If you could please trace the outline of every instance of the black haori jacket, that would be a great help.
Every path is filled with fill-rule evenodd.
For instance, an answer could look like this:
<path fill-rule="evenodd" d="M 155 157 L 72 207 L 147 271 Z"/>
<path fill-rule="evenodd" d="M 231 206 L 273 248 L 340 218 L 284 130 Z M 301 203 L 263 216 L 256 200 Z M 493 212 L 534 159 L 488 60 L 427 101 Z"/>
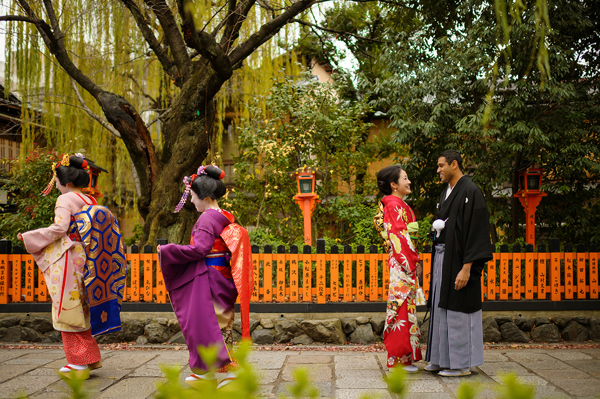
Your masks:
<path fill-rule="evenodd" d="M 434 238 L 434 244 L 444 242 L 445 246 L 440 294 L 439 307 L 445 309 L 466 313 L 472 313 L 482 309 L 481 276 L 483 268 L 487 262 L 493 258 L 493 248 L 490 237 L 489 215 L 484 197 L 478 186 L 467 176 L 463 176 L 454 187 L 449 197 L 445 199 L 446 189 L 440 196 L 435 219 L 447 220 L 439 239 Z M 465 263 L 473 262 L 470 273 L 470 277 L 466 286 L 459 290 L 455 289 L 455 279 Z M 435 263 L 435 248 L 432 257 L 432 268 Z M 430 299 L 427 307 L 431 306 Z M 432 270 L 431 276 L 435 275 Z"/>

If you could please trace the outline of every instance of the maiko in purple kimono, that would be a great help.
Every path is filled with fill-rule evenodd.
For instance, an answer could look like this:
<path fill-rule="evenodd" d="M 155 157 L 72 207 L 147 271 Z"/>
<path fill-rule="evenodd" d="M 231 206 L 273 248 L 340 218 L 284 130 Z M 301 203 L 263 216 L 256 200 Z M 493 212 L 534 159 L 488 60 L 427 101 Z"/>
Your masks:
<path fill-rule="evenodd" d="M 207 209 L 199 218 L 192 231 L 192 245 L 167 244 L 160 247 L 160 261 L 166 287 L 169 293 L 172 304 L 188 346 L 190 355 L 190 368 L 195 372 L 207 372 L 207 367 L 199 356 L 197 348 L 223 344 L 222 328 L 233 322 L 233 307 L 238 295 L 233 279 L 225 277 L 217 268 L 206 266 L 206 256 L 210 254 L 216 239 L 219 238 L 224 228 L 232 223 L 222 210 Z M 222 345 L 215 366 L 219 368 L 231 362 L 226 346 Z"/>

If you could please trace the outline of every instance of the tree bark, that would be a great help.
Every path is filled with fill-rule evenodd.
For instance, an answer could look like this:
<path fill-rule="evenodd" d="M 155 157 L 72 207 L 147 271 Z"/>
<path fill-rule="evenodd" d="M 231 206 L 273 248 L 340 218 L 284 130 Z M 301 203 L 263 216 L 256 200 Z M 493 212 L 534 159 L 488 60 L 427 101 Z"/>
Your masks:
<path fill-rule="evenodd" d="M 222 77 L 209 68 L 201 68 L 195 72 L 182 88 L 182 93 L 172 105 L 172 110 L 165 119 L 162 128 L 164 140 L 162 156 L 160 160 L 161 168 L 151 192 L 152 201 L 148 205 L 145 220 L 143 244 L 155 244 L 157 238 L 165 238 L 170 242 L 181 243 L 187 240 L 198 215 L 193 206 L 189 202 L 177 215 L 173 212 L 183 193 L 183 177 L 193 174 L 206 158 L 210 147 L 209 139 L 212 134 L 215 118 L 214 98 L 229 76 Z"/>

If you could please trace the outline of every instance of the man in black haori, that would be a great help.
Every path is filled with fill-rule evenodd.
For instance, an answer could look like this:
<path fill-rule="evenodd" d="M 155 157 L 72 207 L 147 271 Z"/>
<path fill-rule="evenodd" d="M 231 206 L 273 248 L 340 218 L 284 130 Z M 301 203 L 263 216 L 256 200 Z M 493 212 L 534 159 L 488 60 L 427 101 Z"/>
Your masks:
<path fill-rule="evenodd" d="M 448 187 L 441 193 L 433 226 L 435 232 L 433 245 L 431 292 L 427 306 L 431 309 L 426 359 L 429 363 L 424 369 L 428 371 L 439 371 L 441 376 L 462 376 L 471 374 L 470 368 L 484 364 L 483 343 L 481 275 L 486 262 L 493 258 L 490 236 L 489 215 L 484 197 L 478 186 L 467 176 L 463 175 L 462 156 L 454 150 L 446 150 L 439 157 L 437 171 L 443 183 L 448 183 Z"/>

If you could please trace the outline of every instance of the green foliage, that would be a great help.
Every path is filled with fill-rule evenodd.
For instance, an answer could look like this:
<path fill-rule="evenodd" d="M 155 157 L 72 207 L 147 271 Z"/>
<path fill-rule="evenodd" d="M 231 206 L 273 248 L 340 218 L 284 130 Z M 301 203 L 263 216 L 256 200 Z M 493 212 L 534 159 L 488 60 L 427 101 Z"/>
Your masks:
<path fill-rule="evenodd" d="M 390 137 L 384 133 L 377 137 L 369 139 L 370 124 L 364 121 L 369 109 L 364 102 L 342 101 L 337 94 L 345 85 L 341 83 L 321 84 L 308 74 L 298 79 L 286 77 L 275 82 L 269 95 L 265 100 L 266 112 L 258 102 L 250 107 L 250 118 L 240 126 L 238 141 L 239 156 L 235 156 L 236 187 L 223 205 L 236 211 L 236 217 L 245 225 L 263 229 L 252 233 L 253 243 L 266 240 L 273 244 L 303 242 L 303 220 L 301 210 L 292 198 L 297 192 L 294 172 L 305 165 L 323 172 L 323 179 L 317 182 L 316 191 L 322 202 L 316 206 L 313 216 L 313 237 L 334 236 L 340 238 L 342 244 L 351 243 L 369 245 L 375 242 L 376 233 L 372 227 L 372 217 L 375 213 L 375 203 L 364 197 L 376 193 L 374 176 L 367 173 L 367 166 L 373 162 L 387 157 L 398 148 L 390 143 Z"/>
<path fill-rule="evenodd" d="M 59 160 L 59 156 L 56 152 L 43 149 L 35 148 L 29 155 L 22 160 L 11 161 L 11 171 L 10 180 L 5 186 L 9 193 L 9 198 L 17 207 L 17 213 L 0 214 L 0 238 L 11 240 L 14 245 L 21 245 L 16 234 L 51 225 L 54 220 L 54 206 L 57 198 L 60 194 L 57 189 L 52 190 L 49 195 L 44 197 L 40 193 L 46 187 L 52 176 L 52 163 Z"/>
<path fill-rule="evenodd" d="M 518 378 L 515 374 L 511 373 L 506 375 L 502 377 L 503 384 L 497 387 L 498 394 L 496 399 L 533 399 L 535 396 L 535 387 L 531 385 L 524 384 L 519 382 Z"/>
<path fill-rule="evenodd" d="M 57 371 L 58 375 L 62 380 L 69 388 L 71 391 L 71 399 L 88 399 L 90 395 L 88 393 L 84 385 L 86 380 L 85 379 L 73 378 L 72 379 L 68 378 L 63 374 Z"/>
<path fill-rule="evenodd" d="M 397 143 L 408 147 L 410 158 L 406 165 L 415 192 L 419 193 L 414 204 L 415 211 L 431 212 L 443 187 L 436 173 L 437 156 L 443 149 L 454 148 L 463 154 L 467 171 L 482 189 L 487 199 L 495 242 L 507 236 L 511 242 L 523 233 L 524 211 L 514 198 L 517 169 L 524 164 L 536 162 L 544 167 L 544 190 L 549 194 L 539 205 L 535 221 L 549 227 L 539 233 L 554 235 L 567 242 L 587 244 L 600 241 L 598 202 L 600 194 L 600 127 L 596 122 L 600 117 L 600 93 L 594 88 L 600 59 L 597 26 L 600 16 L 591 2 L 550 1 L 548 12 L 553 28 L 545 34 L 552 76 L 531 67 L 532 60 L 541 51 L 538 8 L 532 6 L 522 11 L 503 14 L 508 20 L 508 43 L 511 49 L 498 58 L 499 40 L 507 31 L 496 23 L 497 14 L 493 2 L 473 0 L 460 3 L 443 17 L 437 9 L 422 8 L 425 28 L 400 33 L 384 55 L 388 69 L 376 87 L 363 82 L 363 90 L 373 89 L 374 107 L 385 109 L 397 131 L 393 137 Z M 575 197 L 581 206 L 571 206 Z M 486 107 L 493 100 L 494 108 Z"/>
<path fill-rule="evenodd" d="M 142 238 L 143 234 L 143 227 L 140 223 L 136 223 L 133 228 L 132 231 L 133 235 L 130 237 L 124 239 L 124 244 L 127 246 L 131 246 L 135 244 L 139 243 Z"/>

